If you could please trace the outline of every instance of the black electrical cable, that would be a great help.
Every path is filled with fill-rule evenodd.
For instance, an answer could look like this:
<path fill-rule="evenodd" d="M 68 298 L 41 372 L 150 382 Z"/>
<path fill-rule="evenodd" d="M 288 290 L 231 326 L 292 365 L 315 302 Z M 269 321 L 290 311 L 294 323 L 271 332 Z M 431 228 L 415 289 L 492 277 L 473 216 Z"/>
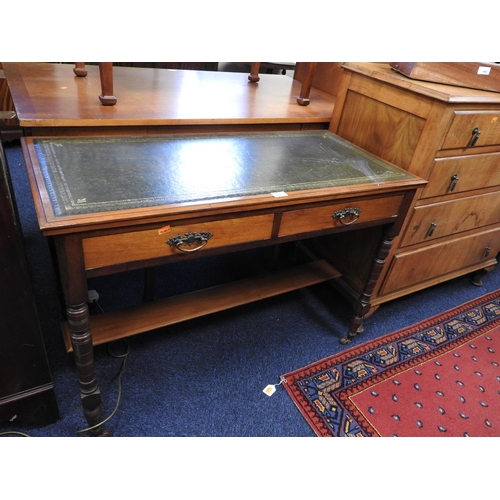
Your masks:
<path fill-rule="evenodd" d="M 121 340 L 110 343 L 108 346 L 108 352 L 112 357 L 117 358 L 122 358 L 122 361 L 120 369 L 117 375 L 118 377 L 118 392 L 117 401 L 114 409 L 110 415 L 105 419 L 99 423 L 93 426 L 83 429 L 76 431 L 78 435 L 79 434 L 85 433 L 97 428 L 103 425 L 111 419 L 115 414 L 118 409 L 120 402 L 122 390 L 122 376 L 124 372 L 125 368 L 126 362 L 130 353 L 130 347 L 128 343 L 124 340 Z M 112 352 L 113 347 L 120 342 L 125 345 L 125 352 L 121 354 L 116 354 Z"/>

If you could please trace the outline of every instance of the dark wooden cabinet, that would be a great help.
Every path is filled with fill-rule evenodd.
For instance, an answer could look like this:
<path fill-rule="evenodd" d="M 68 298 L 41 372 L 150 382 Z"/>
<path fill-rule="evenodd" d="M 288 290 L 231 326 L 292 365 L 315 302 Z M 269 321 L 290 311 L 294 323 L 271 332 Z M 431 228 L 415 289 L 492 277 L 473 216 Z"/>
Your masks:
<path fill-rule="evenodd" d="M 0 146 L 0 324 L 0 424 L 11 421 L 29 425 L 46 425 L 58 418 L 58 410 L 52 381 L 35 305 L 33 293 L 25 257 L 24 245 L 9 175 L 2 146 Z"/>
<path fill-rule="evenodd" d="M 3 69 L 2 63 L 0 61 L 0 140 L 2 143 L 16 139 L 18 139 L 23 135 L 17 117 L 8 85 Z"/>

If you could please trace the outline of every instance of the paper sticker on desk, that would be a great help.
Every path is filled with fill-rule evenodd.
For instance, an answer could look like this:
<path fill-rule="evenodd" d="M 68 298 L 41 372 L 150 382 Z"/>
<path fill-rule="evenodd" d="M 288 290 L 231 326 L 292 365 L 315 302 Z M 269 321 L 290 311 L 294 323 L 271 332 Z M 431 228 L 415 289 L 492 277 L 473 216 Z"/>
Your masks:
<path fill-rule="evenodd" d="M 271 193 L 272 196 L 277 197 L 286 197 L 289 195 L 286 192 L 282 191 L 280 192 L 275 192 Z"/>
<path fill-rule="evenodd" d="M 491 70 L 491 67 L 479 66 L 477 73 L 479 75 L 489 75 Z"/>
<path fill-rule="evenodd" d="M 163 227 L 158 230 L 158 234 L 161 235 L 170 231 L 171 229 L 171 227 L 169 226 L 165 226 Z"/>

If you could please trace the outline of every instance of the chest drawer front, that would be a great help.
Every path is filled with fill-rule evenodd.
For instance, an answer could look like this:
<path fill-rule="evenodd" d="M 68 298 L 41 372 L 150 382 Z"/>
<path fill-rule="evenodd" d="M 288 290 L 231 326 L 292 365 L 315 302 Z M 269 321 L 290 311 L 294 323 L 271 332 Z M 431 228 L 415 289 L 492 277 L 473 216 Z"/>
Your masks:
<path fill-rule="evenodd" d="M 211 233 L 212 235 L 206 244 L 206 248 L 215 248 L 255 241 L 270 239 L 274 214 L 268 214 L 259 216 L 246 217 L 208 222 L 170 226 L 166 224 L 159 228 L 85 238 L 83 242 L 85 265 L 86 269 L 90 269 L 169 256 L 183 252 L 167 243 L 169 239 L 189 233 Z M 202 245 L 196 242 L 192 247 L 188 246 L 182 246 L 187 250 L 192 250 Z M 201 253 L 204 248 L 200 248 Z"/>
<path fill-rule="evenodd" d="M 426 198 L 471 191 L 478 189 L 487 187 L 500 186 L 500 153 L 487 154 L 436 159 L 432 168 L 431 173 L 428 179 L 429 183 L 423 191 L 421 197 Z"/>
<path fill-rule="evenodd" d="M 462 148 L 478 146 L 487 146 L 500 144 L 500 109 L 495 110 L 475 111 L 456 111 L 449 130 L 445 137 L 443 144 L 442 149 Z M 473 140 L 477 135 L 477 140 Z"/>
<path fill-rule="evenodd" d="M 432 240 L 500 222 L 500 192 L 486 194 L 414 208 L 412 217 L 402 241 L 401 247 Z"/>
<path fill-rule="evenodd" d="M 465 268 L 480 265 L 494 259 L 500 250 L 500 228 L 440 244 L 432 245 L 419 250 L 397 254 L 391 262 L 390 271 L 381 291 L 382 294 L 388 294 L 413 285 L 440 278 Z"/>
<path fill-rule="evenodd" d="M 347 224 L 358 225 L 363 223 L 397 216 L 404 196 L 391 196 L 391 197 L 357 201 L 347 203 L 343 201 L 322 206 L 290 211 L 283 214 L 279 230 L 280 237 L 336 228 Z M 349 209 L 359 210 L 359 218 L 347 218 L 343 219 L 344 222 L 333 216 L 336 212 L 350 211 Z"/>

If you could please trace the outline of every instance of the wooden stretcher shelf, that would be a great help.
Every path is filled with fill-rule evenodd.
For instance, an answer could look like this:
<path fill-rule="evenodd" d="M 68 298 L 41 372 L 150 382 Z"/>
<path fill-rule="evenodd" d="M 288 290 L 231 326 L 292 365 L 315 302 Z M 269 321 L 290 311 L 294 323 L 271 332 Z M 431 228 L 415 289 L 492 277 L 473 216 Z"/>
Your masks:
<path fill-rule="evenodd" d="M 126 337 L 239 306 L 337 278 L 342 275 L 324 260 L 318 260 L 303 265 L 285 269 L 185 294 L 145 303 L 140 305 L 106 313 L 93 315 L 90 320 L 92 332 L 93 345 L 98 345 Z M 67 351 L 72 352 L 70 333 L 67 323 L 63 323 L 63 336 Z"/>

